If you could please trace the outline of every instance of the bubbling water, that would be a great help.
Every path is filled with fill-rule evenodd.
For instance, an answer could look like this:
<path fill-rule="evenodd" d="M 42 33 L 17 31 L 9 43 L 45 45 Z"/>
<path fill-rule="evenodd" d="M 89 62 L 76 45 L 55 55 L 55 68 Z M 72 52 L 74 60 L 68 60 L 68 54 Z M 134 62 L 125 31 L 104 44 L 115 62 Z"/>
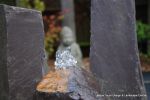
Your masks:
<path fill-rule="evenodd" d="M 68 68 L 72 66 L 76 66 L 77 62 L 77 59 L 76 61 L 75 57 L 72 56 L 71 52 L 71 48 L 69 47 L 67 48 L 66 49 L 62 51 L 58 50 L 56 53 L 56 58 L 55 65 L 55 69 L 64 69 Z"/>

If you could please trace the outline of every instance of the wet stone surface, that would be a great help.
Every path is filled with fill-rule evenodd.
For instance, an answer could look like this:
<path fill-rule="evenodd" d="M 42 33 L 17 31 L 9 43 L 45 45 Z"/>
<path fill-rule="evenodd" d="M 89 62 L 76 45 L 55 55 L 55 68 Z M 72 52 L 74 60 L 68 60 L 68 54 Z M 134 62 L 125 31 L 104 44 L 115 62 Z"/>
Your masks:
<path fill-rule="evenodd" d="M 37 88 L 37 96 L 35 100 L 104 100 L 102 99 L 97 97 L 98 93 L 99 95 L 100 88 L 98 80 L 89 72 L 88 72 L 83 69 L 79 67 L 70 67 L 66 69 L 61 69 L 53 71 L 55 72 L 50 71 L 43 79 L 38 85 Z"/>
<path fill-rule="evenodd" d="M 115 95 L 113 94 L 120 95 L 138 95 L 138 97 L 131 96 L 127 97 L 125 96 L 121 98 L 116 97 L 110 97 L 110 100 L 144 100 L 147 98 L 144 96 L 139 96 L 140 93 L 140 95 L 144 95 L 146 94 L 140 67 L 140 60 L 139 62 L 137 43 L 135 27 L 135 1 L 133 0 L 91 0 L 92 4 L 91 5 L 91 33 L 92 31 L 91 38 L 91 46 L 90 59 L 92 72 L 100 79 L 103 80 L 101 86 L 101 94 L 108 95 Z"/>
<path fill-rule="evenodd" d="M 42 71 L 44 52 L 44 44 L 43 46 L 44 34 L 43 30 L 42 17 L 39 11 L 32 10 L 15 7 L 3 5 L 0 5 L 0 100 L 31 100 L 33 99 L 33 95 L 38 81 L 40 81 L 42 77 Z"/>

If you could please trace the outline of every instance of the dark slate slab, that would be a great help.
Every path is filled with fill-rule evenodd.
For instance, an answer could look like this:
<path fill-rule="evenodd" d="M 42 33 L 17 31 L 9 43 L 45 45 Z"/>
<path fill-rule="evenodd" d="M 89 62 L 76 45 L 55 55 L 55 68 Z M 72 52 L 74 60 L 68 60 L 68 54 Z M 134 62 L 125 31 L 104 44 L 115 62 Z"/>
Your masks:
<path fill-rule="evenodd" d="M 101 85 L 101 94 L 107 95 L 111 94 L 122 95 L 130 94 L 131 95 L 137 95 L 139 94 L 144 95 L 145 93 L 145 89 L 143 83 L 143 79 L 141 73 L 140 67 L 140 63 L 138 55 L 137 43 L 135 27 L 135 4 L 134 0 L 91 0 L 92 4 L 91 13 L 91 30 L 92 34 L 91 39 L 91 52 L 90 56 L 91 62 L 91 68 L 92 70 L 100 80 L 102 84 Z M 115 97 L 107 97 L 113 100 L 145 100 L 145 97 L 135 97 L 131 96 L 127 97 L 124 96 L 119 98 Z"/>
<path fill-rule="evenodd" d="M 43 79 L 38 85 L 37 88 L 36 98 L 33 100 L 105 100 L 103 99 L 102 99 L 97 96 L 99 93 L 100 89 L 98 80 L 94 77 L 92 73 L 85 70 L 79 67 L 73 66 L 68 67 L 70 68 L 64 69 L 58 69 L 54 71 L 50 71 Z"/>
<path fill-rule="evenodd" d="M 40 12 L 37 11 L 20 8 L 13 7 L 4 5 L 0 5 L 0 100 L 32 100 L 35 90 L 37 82 L 41 79 L 42 75 L 42 69 L 44 57 L 44 49 L 43 51 L 44 46 L 43 41 L 44 37 L 42 19 Z"/>

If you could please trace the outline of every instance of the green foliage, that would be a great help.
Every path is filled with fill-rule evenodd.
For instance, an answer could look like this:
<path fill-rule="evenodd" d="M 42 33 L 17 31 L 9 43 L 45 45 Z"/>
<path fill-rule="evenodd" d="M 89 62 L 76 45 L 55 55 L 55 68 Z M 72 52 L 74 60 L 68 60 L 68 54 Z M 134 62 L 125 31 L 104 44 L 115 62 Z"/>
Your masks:
<path fill-rule="evenodd" d="M 84 47 L 85 46 L 90 46 L 90 43 L 88 42 L 80 42 L 79 45 Z"/>
<path fill-rule="evenodd" d="M 34 0 L 35 8 L 36 10 L 43 11 L 45 8 L 44 3 L 42 1 L 38 0 Z"/>
<path fill-rule="evenodd" d="M 16 0 L 0 0 L 0 4 L 5 4 L 13 6 L 17 5 L 16 4 Z"/>
<path fill-rule="evenodd" d="M 45 40 L 45 48 L 48 53 L 49 57 L 50 56 L 53 54 L 54 50 L 53 48 L 55 47 L 53 47 L 54 41 L 55 40 L 51 37 L 46 37 Z"/>
<path fill-rule="evenodd" d="M 18 5 L 17 6 L 25 8 L 31 8 L 31 7 L 28 0 L 18 0 Z"/>
<path fill-rule="evenodd" d="M 46 35 L 45 39 L 44 43 L 45 41 L 44 45 L 45 43 L 45 48 L 49 56 L 51 56 L 54 52 L 54 45 L 59 39 L 58 35 L 56 34 L 51 34 L 53 35 L 47 36 Z"/>
<path fill-rule="evenodd" d="M 41 11 L 43 11 L 45 8 L 44 3 L 40 0 L 34 0 L 34 4 L 35 6 L 36 7 L 32 8 L 29 2 L 29 0 L 18 0 L 18 6 L 21 7 L 27 8 L 32 9 L 30 8 L 35 9 Z"/>
<path fill-rule="evenodd" d="M 144 40 L 150 40 L 150 25 L 142 23 L 141 21 L 137 21 L 137 26 L 136 24 L 137 28 L 137 34 L 138 42 L 140 42 Z"/>
<path fill-rule="evenodd" d="M 143 60 L 145 61 L 143 62 L 147 62 L 150 63 L 150 55 L 142 53 L 138 54 L 140 55 L 140 59 Z"/>
<path fill-rule="evenodd" d="M 148 24 L 142 23 L 141 21 L 137 21 L 137 35 L 138 41 L 139 43 L 143 41 L 148 41 L 146 42 L 150 41 L 150 25 Z M 150 53 L 149 48 L 150 48 L 148 43 L 148 51 L 146 55 L 148 59 L 148 56 L 150 59 Z M 142 53 L 142 52 L 141 51 L 141 53 Z"/>
<path fill-rule="evenodd" d="M 150 57 L 150 53 L 149 51 L 147 55 L 148 57 L 149 59 Z"/>
<path fill-rule="evenodd" d="M 62 19 L 65 17 L 61 14 L 59 13 L 61 12 L 57 12 L 57 13 L 47 16 L 43 16 L 43 19 L 46 24 L 47 22 L 48 30 L 45 34 L 45 48 L 49 56 L 49 57 L 53 57 L 52 56 L 54 53 L 55 48 L 56 48 L 58 43 L 60 42 L 60 38 L 59 34 L 61 31 L 61 25 Z"/>

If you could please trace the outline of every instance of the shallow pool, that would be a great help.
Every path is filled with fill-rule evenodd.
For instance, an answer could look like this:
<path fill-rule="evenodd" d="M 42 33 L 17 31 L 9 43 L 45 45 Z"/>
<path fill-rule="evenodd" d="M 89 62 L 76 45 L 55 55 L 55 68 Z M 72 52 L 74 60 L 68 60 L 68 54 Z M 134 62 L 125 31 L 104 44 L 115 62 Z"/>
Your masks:
<path fill-rule="evenodd" d="M 148 96 L 148 100 L 150 100 L 150 72 L 143 72 L 144 83 L 146 88 L 146 91 Z"/>

